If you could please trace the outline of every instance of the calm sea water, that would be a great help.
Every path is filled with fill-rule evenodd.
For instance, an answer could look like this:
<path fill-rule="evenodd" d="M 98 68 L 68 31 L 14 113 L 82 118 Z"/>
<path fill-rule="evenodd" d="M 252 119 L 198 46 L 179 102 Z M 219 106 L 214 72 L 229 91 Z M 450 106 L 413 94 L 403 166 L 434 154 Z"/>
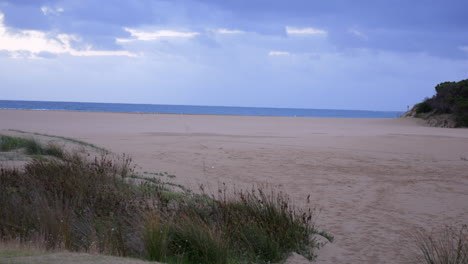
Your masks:
<path fill-rule="evenodd" d="M 206 106 L 174 105 L 140 104 L 101 103 L 67 102 L 29 101 L 20 101 L 0 100 L 0 109 L 19 109 L 42 110 L 59 110 L 82 111 L 119 112 L 150 113 L 190 114 L 232 115 L 253 116 L 282 116 L 315 117 L 332 117 L 355 118 L 394 118 L 403 114 L 403 112 L 391 111 L 375 111 L 353 110 L 310 109 L 280 108 L 244 107 Z"/>

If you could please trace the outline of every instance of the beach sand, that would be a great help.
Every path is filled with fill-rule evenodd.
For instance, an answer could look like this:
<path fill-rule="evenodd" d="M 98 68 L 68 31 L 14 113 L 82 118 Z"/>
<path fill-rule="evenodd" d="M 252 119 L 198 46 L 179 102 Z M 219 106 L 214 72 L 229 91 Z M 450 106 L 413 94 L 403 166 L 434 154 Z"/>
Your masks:
<path fill-rule="evenodd" d="M 141 171 L 156 172 L 166 171 L 177 176 L 174 181 L 196 189 L 200 183 L 216 190 L 221 183 L 248 189 L 253 185 L 266 185 L 286 192 L 301 205 L 310 193 L 312 204 L 321 212 L 316 216 L 318 226 L 335 236 L 335 242 L 325 246 L 319 254 L 318 263 L 404 263 L 410 254 L 409 241 L 406 234 L 418 227 L 434 228 L 449 224 L 468 223 L 468 129 L 449 129 L 424 126 L 422 120 L 408 119 L 353 119 L 331 118 L 266 117 L 187 115 L 10 110 L 0 110 L 0 130 L 15 129 L 76 138 L 111 150 L 116 153 L 126 153 L 131 155 Z"/>

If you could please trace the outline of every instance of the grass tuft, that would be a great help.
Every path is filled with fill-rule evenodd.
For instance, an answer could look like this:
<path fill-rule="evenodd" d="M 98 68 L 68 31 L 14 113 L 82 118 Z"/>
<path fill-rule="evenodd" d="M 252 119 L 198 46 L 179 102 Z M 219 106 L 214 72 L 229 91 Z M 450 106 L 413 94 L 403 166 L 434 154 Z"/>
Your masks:
<path fill-rule="evenodd" d="M 441 230 L 429 232 L 429 231 L 422 229 L 415 231 L 411 236 L 411 237 L 417 250 L 414 263 L 435 264 L 468 264 L 468 225 L 464 225 L 460 227 L 447 226 Z"/>

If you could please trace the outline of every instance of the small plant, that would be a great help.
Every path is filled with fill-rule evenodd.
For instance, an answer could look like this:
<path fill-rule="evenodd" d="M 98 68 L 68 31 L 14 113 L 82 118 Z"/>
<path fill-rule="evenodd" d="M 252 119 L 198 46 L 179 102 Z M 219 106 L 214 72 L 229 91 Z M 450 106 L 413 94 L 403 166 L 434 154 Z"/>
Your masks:
<path fill-rule="evenodd" d="M 451 226 L 447 226 L 441 230 L 429 232 L 427 230 L 421 229 L 412 234 L 411 237 L 415 245 L 417 251 L 414 262 L 416 263 L 435 264 L 468 264 L 468 225 L 464 225 L 458 228 Z"/>

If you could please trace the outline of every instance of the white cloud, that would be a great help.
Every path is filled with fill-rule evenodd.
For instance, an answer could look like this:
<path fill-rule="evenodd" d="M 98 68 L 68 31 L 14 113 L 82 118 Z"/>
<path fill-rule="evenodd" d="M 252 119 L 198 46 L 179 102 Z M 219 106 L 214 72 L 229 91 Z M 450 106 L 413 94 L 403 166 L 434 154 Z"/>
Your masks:
<path fill-rule="evenodd" d="M 246 32 L 244 31 L 238 30 L 226 29 L 219 29 L 215 31 L 220 34 L 241 34 Z"/>
<path fill-rule="evenodd" d="M 271 56 L 285 56 L 292 55 L 289 52 L 285 51 L 270 51 L 268 55 Z"/>
<path fill-rule="evenodd" d="M 286 27 L 286 33 L 289 35 L 295 35 L 293 34 L 300 35 L 326 35 L 327 33 L 327 31 L 310 27 L 305 28 L 301 28 L 289 27 L 290 26 Z"/>
<path fill-rule="evenodd" d="M 121 38 L 117 38 L 116 41 L 119 42 L 129 42 L 137 40 L 146 41 L 156 40 L 162 38 L 191 38 L 196 36 L 200 34 L 201 33 L 195 32 L 187 32 L 168 30 L 146 31 L 139 30 L 128 28 L 124 28 L 124 30 L 130 33 L 132 38 L 123 39 Z"/>
<path fill-rule="evenodd" d="M 89 45 L 85 45 L 84 49 L 75 49 L 72 44 L 76 43 L 81 45 L 85 44 L 76 36 L 67 34 L 55 34 L 34 30 L 20 30 L 13 33 L 9 32 L 8 28 L 4 25 L 4 14 L 0 13 L 0 50 L 6 51 L 10 53 L 12 57 L 16 57 L 20 55 L 28 57 L 36 57 L 40 53 L 63 54 L 68 54 L 74 56 L 124 56 L 135 57 L 137 55 L 125 50 L 117 51 L 99 50 L 95 50 Z"/>
<path fill-rule="evenodd" d="M 352 29 L 354 28 L 350 29 L 349 28 L 348 33 L 355 35 L 355 36 L 360 38 L 368 40 L 366 39 L 368 39 L 367 35 L 360 31 L 356 29 Z"/>
<path fill-rule="evenodd" d="M 62 8 L 55 8 L 44 6 L 42 8 L 41 6 L 41 11 L 42 11 L 44 15 L 58 15 L 63 12 L 64 12 L 64 9 Z"/>
<path fill-rule="evenodd" d="M 468 46 L 460 46 L 459 49 L 463 51 L 468 52 Z"/>

